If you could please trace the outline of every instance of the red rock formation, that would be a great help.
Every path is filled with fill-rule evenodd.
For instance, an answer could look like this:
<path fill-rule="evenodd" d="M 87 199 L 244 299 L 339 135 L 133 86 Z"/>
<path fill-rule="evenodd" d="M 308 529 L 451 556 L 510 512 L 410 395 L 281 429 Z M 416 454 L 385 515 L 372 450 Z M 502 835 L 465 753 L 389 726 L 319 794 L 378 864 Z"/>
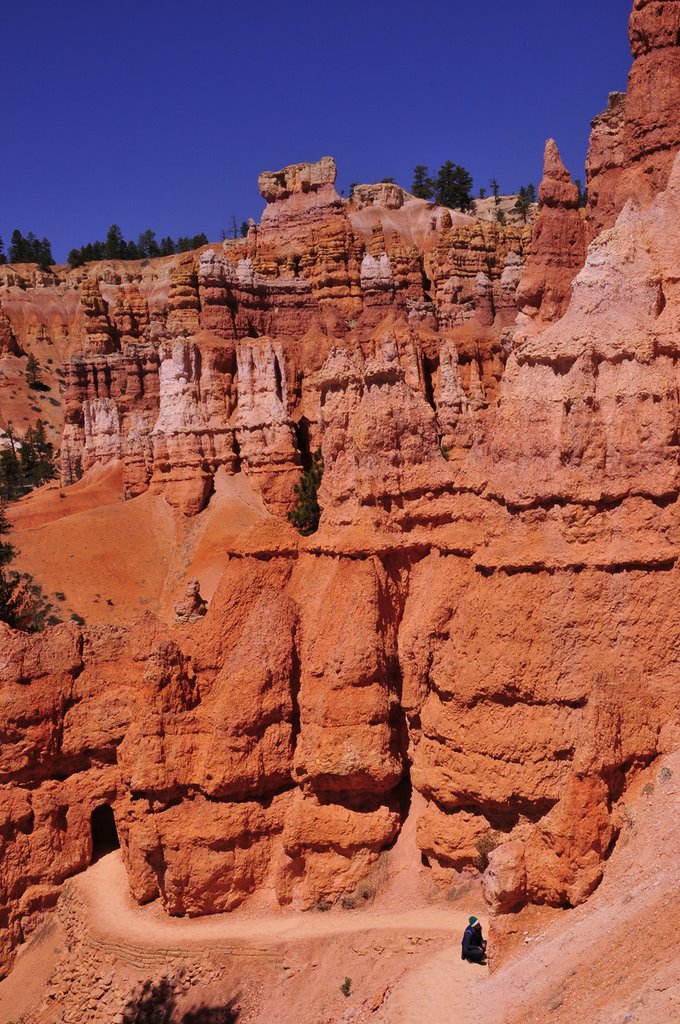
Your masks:
<path fill-rule="evenodd" d="M 207 604 L 200 594 L 200 582 L 196 579 L 192 579 L 187 582 L 184 598 L 177 602 L 174 607 L 176 621 L 181 624 L 185 625 L 199 620 L 207 611 Z"/>
<path fill-rule="evenodd" d="M 677 475 L 674 446 L 677 403 L 673 365 L 676 292 L 673 267 L 678 258 L 678 161 L 667 187 L 647 210 L 631 205 L 621 214 L 614 229 L 592 242 L 584 269 L 576 278 L 572 302 L 564 319 L 522 345 L 507 363 L 503 395 L 487 454 L 494 466 L 494 491 L 516 506 L 579 496 L 586 501 L 618 501 L 632 492 L 660 497 L 674 491 Z"/>
<path fill-rule="evenodd" d="M 61 454 L 61 475 L 63 484 L 72 483 L 84 472 L 97 463 L 121 459 L 125 461 L 126 492 L 131 497 L 147 489 L 153 462 L 151 443 L 151 432 L 158 416 L 159 397 L 158 356 L 153 345 L 126 346 L 125 352 L 95 357 L 75 357 L 67 366 L 65 398 L 65 423 Z"/>
<path fill-rule="evenodd" d="M 353 204 L 336 196 L 332 161 L 296 166 L 260 179 L 269 208 L 246 240 L 167 264 L 162 284 L 138 286 L 150 306 L 121 350 L 78 356 L 70 362 L 65 459 L 125 461 L 129 495 L 150 486 L 183 512 L 196 513 L 209 497 L 215 472 L 246 474 L 269 508 L 224 551 L 223 573 L 205 617 L 184 627 L 146 618 L 121 629 L 60 627 L 33 638 L 3 631 L 0 661 L 7 740 L 0 756 L 4 817 L 0 920 L 7 920 L 4 960 L 37 910 L 50 904 L 62 879 L 86 865 L 91 853 L 90 813 L 102 802 L 113 806 L 132 891 L 139 900 L 159 898 L 172 914 L 198 914 L 235 907 L 260 889 L 298 908 L 350 895 L 395 840 L 413 789 L 425 805 L 416 828 L 416 846 L 437 878 L 449 882 L 482 870 L 489 903 L 500 912 L 530 901 L 579 904 L 597 887 L 619 826 L 616 805 L 638 768 L 679 744 L 676 689 L 679 462 L 678 344 L 680 239 L 680 158 L 661 175 L 661 149 L 641 150 L 633 159 L 624 145 L 603 173 L 622 183 L 648 165 L 656 195 L 627 205 L 610 230 L 594 239 L 580 273 L 582 229 L 574 190 L 553 146 L 548 147 L 540 217 L 521 294 L 536 313 L 533 331 L 512 332 L 513 295 L 532 228 L 500 228 L 385 190 L 362 190 Z M 303 539 L 284 520 L 302 463 L 318 443 L 324 456 L 320 529 Z M 110 280 L 87 299 L 94 346 L 109 347 L 137 315 L 112 316 L 117 285 Z M 638 54 L 632 80 L 668 69 L 668 4 L 658 4 L 650 48 Z M 622 133 L 644 122 L 640 86 L 629 93 Z M 633 21 L 639 35 L 653 6 L 639 3 Z M 594 207 L 605 216 L 604 185 Z"/>
<path fill-rule="evenodd" d="M 284 514 L 290 507 L 308 439 L 319 430 L 318 392 L 313 378 L 331 349 L 339 341 L 361 364 L 367 337 L 397 312 L 412 325 L 411 360 L 418 390 L 432 403 L 438 386 L 440 344 L 435 331 L 452 332 L 446 343 L 447 360 L 455 350 L 467 414 L 463 428 L 453 431 L 450 411 L 436 428 L 457 458 L 468 448 L 480 414 L 496 396 L 506 357 L 500 336 L 514 317 L 514 293 L 531 230 L 480 224 L 461 214 L 453 216 L 394 188 L 362 186 L 351 205 L 336 195 L 334 162 L 328 157 L 316 164 L 298 165 L 261 176 L 261 191 L 269 203 L 260 225 L 252 229 L 247 240 L 162 262 L 166 292 L 154 291 L 154 280 L 137 284 L 133 267 L 124 288 L 118 264 L 105 269 L 106 284 L 84 280 L 81 318 L 86 344 L 68 371 L 62 469 L 63 482 L 74 480 L 74 470 L 112 459 L 124 459 L 129 497 L 150 486 L 187 514 L 199 512 L 210 495 L 216 468 L 245 469 L 273 513 Z"/>
<path fill-rule="evenodd" d="M 175 335 L 185 334 L 190 335 L 194 334 L 199 330 L 200 320 L 199 316 L 200 306 L 198 291 L 198 284 L 195 260 L 193 254 L 187 254 L 178 260 L 171 273 L 168 300 L 169 315 L 167 321 L 168 330 Z"/>
<path fill-rule="evenodd" d="M 194 514 L 203 508 L 212 487 L 213 476 L 219 466 L 226 465 L 232 473 L 238 463 L 234 447 L 234 432 L 228 421 L 233 408 L 233 352 L 206 342 L 200 345 L 190 341 L 178 339 L 162 341 L 158 350 L 159 366 L 159 395 L 158 414 L 152 428 L 153 471 L 150 482 L 151 490 L 163 493 L 169 503 L 188 514 Z"/>
<path fill-rule="evenodd" d="M 401 508 L 410 495 L 421 496 L 444 475 L 446 467 L 440 452 L 435 412 L 427 402 L 421 367 L 417 352 L 410 337 L 402 342 L 391 331 L 378 340 L 369 358 L 352 357 L 344 349 L 334 349 L 315 380 L 320 393 L 320 422 L 325 471 L 319 497 L 328 523 L 347 525 L 363 522 L 374 524 L 387 522 L 395 504 Z"/>
<path fill-rule="evenodd" d="M 546 143 L 543 178 L 539 190 L 540 211 L 534 229 L 525 269 L 517 291 L 517 303 L 521 312 L 530 322 L 519 318 L 519 335 L 534 333 L 561 317 L 569 305 L 572 281 L 585 262 L 586 250 L 586 227 L 579 210 L 577 188 L 562 163 L 558 149 L 553 139 Z"/>
<path fill-rule="evenodd" d="M 128 291 L 117 293 L 117 300 L 112 312 L 112 317 L 121 346 L 134 343 L 147 336 L 150 324 L 150 318 L 148 304 L 145 297 L 134 287 Z"/>
<path fill-rule="evenodd" d="M 265 337 L 257 340 L 243 339 L 237 349 L 238 385 L 238 405 L 235 418 L 235 433 L 242 466 L 264 498 L 269 509 L 283 516 L 291 506 L 294 495 L 293 488 L 299 479 L 301 470 L 294 425 L 289 414 L 289 400 L 285 358 L 282 346 Z"/>
<path fill-rule="evenodd" d="M 635 0 L 629 26 L 631 50 L 634 58 L 626 95 L 612 94 L 608 110 L 593 122 L 593 133 L 587 167 L 591 237 L 604 227 L 609 227 L 629 199 L 647 203 L 666 185 L 680 142 L 680 122 L 677 115 L 680 99 L 680 6 L 676 0 Z"/>
<path fill-rule="evenodd" d="M 13 332 L 11 322 L 0 306 L 0 355 L 7 353 L 16 355 L 20 355 L 21 351 L 16 338 Z"/>
<path fill-rule="evenodd" d="M 87 355 L 104 355 L 119 350 L 120 344 L 115 329 L 110 320 L 107 306 L 102 297 L 99 284 L 97 279 L 86 278 L 83 282 L 81 289 L 81 304 L 84 327 L 83 352 Z"/>

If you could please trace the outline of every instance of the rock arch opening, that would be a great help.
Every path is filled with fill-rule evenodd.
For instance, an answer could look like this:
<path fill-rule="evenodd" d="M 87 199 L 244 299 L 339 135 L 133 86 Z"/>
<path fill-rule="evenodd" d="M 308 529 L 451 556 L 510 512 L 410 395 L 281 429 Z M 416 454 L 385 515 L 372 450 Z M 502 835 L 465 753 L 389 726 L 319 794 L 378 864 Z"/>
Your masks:
<path fill-rule="evenodd" d="M 93 809 L 90 821 L 92 848 L 91 863 L 95 863 L 104 856 L 120 848 L 120 844 L 113 810 L 107 802 Z"/>

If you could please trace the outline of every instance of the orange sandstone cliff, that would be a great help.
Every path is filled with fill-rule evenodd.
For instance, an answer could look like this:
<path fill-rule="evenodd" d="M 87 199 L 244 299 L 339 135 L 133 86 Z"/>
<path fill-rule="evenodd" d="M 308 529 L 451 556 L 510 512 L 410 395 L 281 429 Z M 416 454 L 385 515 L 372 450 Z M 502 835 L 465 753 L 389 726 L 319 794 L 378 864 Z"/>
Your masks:
<path fill-rule="evenodd" d="M 92 854 L 91 814 L 104 803 L 113 808 L 131 888 L 138 901 L 159 898 L 172 915 L 230 910 L 266 888 L 280 904 L 306 908 L 353 891 L 399 834 L 411 804 L 420 806 L 414 852 L 446 884 L 481 868 L 488 904 L 499 914 L 532 902 L 571 907 L 596 889 L 621 826 L 617 804 L 638 769 L 678 746 L 676 594 L 679 530 L 680 159 L 678 155 L 678 50 L 670 51 L 680 3 L 638 2 L 630 24 L 634 61 L 628 97 L 594 127 L 589 183 L 591 207 L 585 219 L 554 142 L 547 145 L 538 221 L 526 228 L 493 224 L 432 206 L 391 185 L 360 186 L 349 203 L 336 194 L 330 158 L 259 177 L 266 210 L 245 239 L 147 265 L 93 265 L 86 273 L 57 270 L 38 297 L 26 275 L 9 267 L 0 338 L 21 349 L 48 307 L 67 338 L 62 473 L 65 491 L 80 474 L 120 466 L 130 514 L 165 498 L 180 523 L 202 522 L 225 479 L 258 512 L 225 537 L 207 614 L 185 624 L 150 614 L 118 626 L 67 624 L 31 637 L 0 627 L 0 692 L 4 737 L 0 756 L 1 948 L 3 963 L 66 878 L 89 864 Z M 304 539 L 286 521 L 295 483 L 316 447 L 324 457 L 320 529 Z"/>
<path fill-rule="evenodd" d="M 630 197 L 645 202 L 666 185 L 680 141 L 680 121 L 678 117 L 680 102 L 680 4 L 675 0 L 635 0 L 629 26 L 630 42 L 634 60 L 629 77 L 627 93 L 610 93 L 608 108 L 594 120 L 587 166 L 591 237 L 604 227 L 609 227 Z"/>

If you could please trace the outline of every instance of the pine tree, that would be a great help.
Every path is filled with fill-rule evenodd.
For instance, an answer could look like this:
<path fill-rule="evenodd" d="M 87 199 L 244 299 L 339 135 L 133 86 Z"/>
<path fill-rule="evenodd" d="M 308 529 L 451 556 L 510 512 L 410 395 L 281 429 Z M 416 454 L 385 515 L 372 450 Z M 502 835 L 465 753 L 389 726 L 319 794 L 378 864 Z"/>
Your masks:
<path fill-rule="evenodd" d="M 108 230 L 105 245 L 105 251 L 107 259 L 117 260 L 122 258 L 123 247 L 125 244 L 121 229 L 117 224 L 112 224 Z"/>
<path fill-rule="evenodd" d="M 9 255 L 9 263 L 17 263 L 26 262 L 26 241 L 19 229 L 15 229 L 12 234 L 10 242 Z"/>
<path fill-rule="evenodd" d="M 36 253 L 36 257 L 35 261 L 45 270 L 56 263 L 52 255 L 50 240 L 44 237 L 41 241 L 37 243 L 35 249 Z"/>
<path fill-rule="evenodd" d="M 249 230 L 249 224 L 247 220 L 242 220 L 240 228 L 240 233 L 243 238 L 247 237 Z"/>
<path fill-rule="evenodd" d="M 2 448 L 0 451 L 0 498 L 4 500 L 14 500 L 19 497 L 23 492 L 20 467 L 16 451 L 11 448 Z"/>
<path fill-rule="evenodd" d="M 16 444 L 10 426 L 7 432 L 11 446 L 0 449 L 0 500 L 16 500 L 34 488 L 54 478 L 56 472 L 54 446 L 47 438 L 45 423 L 39 419 L 34 427 L 28 429 L 24 437 Z"/>
<path fill-rule="evenodd" d="M 25 378 L 30 388 L 34 389 L 38 388 L 41 382 L 40 379 L 40 364 L 37 358 L 31 353 L 29 353 L 25 371 Z"/>
<path fill-rule="evenodd" d="M 6 567 L 13 559 L 15 552 L 11 543 L 2 539 L 9 532 L 10 527 L 6 517 L 5 503 L 0 502 L 0 621 L 4 622 L 14 628 L 18 625 L 19 608 L 16 592 L 16 574 L 6 571 Z"/>
<path fill-rule="evenodd" d="M 4 244 L 2 239 L 0 236 L 0 265 L 6 264 L 7 258 L 4 252 Z"/>
<path fill-rule="evenodd" d="M 20 453 L 20 467 L 24 487 L 28 489 L 40 486 L 55 476 L 54 455 L 53 445 L 47 439 L 44 422 L 39 418 L 34 429 L 29 427 L 22 442 Z"/>
<path fill-rule="evenodd" d="M 526 223 L 529 211 L 532 205 L 536 200 L 536 191 L 533 183 L 526 186 L 522 185 L 519 190 L 519 194 L 513 208 L 520 214 L 524 223 Z"/>
<path fill-rule="evenodd" d="M 494 178 L 490 179 L 490 184 L 495 205 L 497 208 L 500 204 L 500 186 L 498 181 Z"/>
<path fill-rule="evenodd" d="M 469 172 L 460 165 L 447 160 L 441 167 L 434 182 L 434 189 L 435 201 L 439 205 L 464 211 L 473 210 L 473 200 L 472 196 L 473 180 Z"/>
<path fill-rule="evenodd" d="M 152 258 L 160 255 L 160 249 L 157 242 L 155 233 L 152 229 L 148 229 L 139 235 L 138 242 L 139 257 L 144 258 Z"/>
<path fill-rule="evenodd" d="M 588 202 L 588 196 L 587 189 L 583 187 L 582 180 L 579 178 L 574 179 L 574 183 L 577 187 L 578 195 L 578 206 L 581 208 L 586 207 Z"/>
<path fill-rule="evenodd" d="M 36 583 L 29 574 L 16 572 L 7 568 L 13 559 L 15 554 L 12 544 L 1 539 L 10 529 L 5 513 L 4 505 L 0 502 L 0 620 L 12 628 L 31 633 L 41 631 L 48 624 L 52 606 Z"/>
<path fill-rule="evenodd" d="M 4 502 L 0 500 L 0 569 L 10 563 L 14 556 L 15 552 L 12 543 L 1 540 L 3 536 L 9 533 L 10 527 L 6 517 L 6 506 Z"/>
<path fill-rule="evenodd" d="M 208 237 L 202 232 L 192 237 L 180 237 L 176 243 L 171 236 L 166 236 L 158 243 L 154 230 L 148 229 L 140 234 L 137 242 L 125 240 L 118 225 L 114 224 L 108 230 L 105 242 L 98 240 L 70 250 L 68 254 L 68 264 L 75 269 L 89 262 L 107 259 L 134 260 L 169 255 L 194 249 L 208 244 Z M 48 240 L 44 239 L 39 243 L 42 265 L 53 264 Z M 28 240 L 21 238 L 21 242 L 33 251 L 36 240 L 30 241 L 30 235 Z M 22 245 L 17 240 L 20 250 Z M 29 259 L 37 258 L 30 255 Z"/>
<path fill-rule="evenodd" d="M 17 239 L 17 250 L 22 256 L 21 260 L 16 260 L 16 262 L 32 262 L 38 264 L 41 268 L 46 269 L 55 262 L 52 256 L 50 240 L 45 237 L 41 240 L 30 230 L 25 239 L 20 232 L 14 232 L 19 236 Z"/>
<path fill-rule="evenodd" d="M 425 165 L 417 165 L 414 169 L 411 191 L 414 196 L 421 199 L 432 201 L 433 197 L 433 182 Z"/>
<path fill-rule="evenodd" d="M 310 467 L 302 475 L 299 483 L 294 486 L 296 501 L 292 510 L 288 512 L 287 518 L 291 523 L 304 537 L 317 531 L 321 512 L 317 497 L 318 489 L 322 479 L 324 466 L 321 451 L 317 451 L 313 453 Z"/>

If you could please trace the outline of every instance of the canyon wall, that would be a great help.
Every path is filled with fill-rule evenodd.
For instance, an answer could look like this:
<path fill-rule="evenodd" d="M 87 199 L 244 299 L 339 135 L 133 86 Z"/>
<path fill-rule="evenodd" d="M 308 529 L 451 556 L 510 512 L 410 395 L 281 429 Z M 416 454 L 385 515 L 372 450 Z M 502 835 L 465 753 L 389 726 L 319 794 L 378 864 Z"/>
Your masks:
<path fill-rule="evenodd" d="M 629 90 L 594 127 L 589 212 L 584 216 L 554 143 L 548 143 L 536 225 L 502 227 L 432 206 L 391 185 L 361 186 L 350 203 L 336 194 L 333 161 L 295 165 L 259 178 L 267 209 L 245 239 L 167 261 L 162 292 L 83 277 L 77 314 L 82 345 L 69 362 L 62 464 L 65 483 L 99 462 L 123 460 L 129 499 L 149 488 L 190 517 L 209 502 L 216 471 L 245 475 L 271 514 L 223 550 L 223 574 L 205 618 L 173 627 L 150 616 L 119 628 L 63 625 L 33 638 L 3 629 L 0 646 L 3 713 L 0 917 L 4 963 L 39 911 L 54 901 L 62 879 L 86 866 L 92 855 L 91 813 L 102 804 L 112 806 L 133 894 L 141 901 L 159 898 L 173 915 L 229 910 L 264 889 L 282 904 L 303 908 L 352 896 L 397 837 L 416 792 L 425 803 L 416 830 L 417 855 L 443 885 L 481 870 L 490 907 L 504 913 L 531 901 L 566 907 L 584 901 L 598 884 L 620 825 L 617 802 L 637 769 L 678 745 L 677 591 L 679 543 L 680 166 L 676 107 L 659 100 L 678 85 L 677 55 L 668 46 L 680 4 L 638 1 L 630 24 L 634 63 Z M 320 530 L 303 539 L 285 521 L 301 469 L 318 446 L 324 461 Z"/>
<path fill-rule="evenodd" d="M 285 513 L 310 446 L 318 442 L 318 390 L 314 379 L 331 350 L 340 348 L 359 358 L 390 335 L 408 336 L 413 366 L 421 390 L 434 403 L 442 348 L 448 365 L 457 364 L 457 405 L 468 410 L 470 420 L 496 396 L 505 358 L 500 335 L 515 318 L 515 292 L 532 226 L 486 224 L 410 197 L 397 187 L 361 186 L 356 202 L 347 203 L 335 192 L 335 165 L 329 157 L 316 164 L 299 165 L 260 177 L 260 189 L 268 203 L 259 226 L 252 223 L 247 240 L 181 257 L 170 267 L 166 303 L 160 314 L 152 312 L 140 290 L 111 293 L 108 306 L 96 279 L 85 279 L 80 298 L 83 346 L 67 365 L 62 470 L 64 483 L 96 463 L 120 457 L 126 464 L 126 494 L 133 496 L 150 486 L 187 514 L 199 512 L 210 495 L 215 472 L 221 466 L 247 474 L 275 515 Z"/>
<path fill-rule="evenodd" d="M 680 4 L 675 0 L 635 0 L 629 24 L 631 51 L 634 57 L 626 93 L 612 93 L 606 110 L 594 120 L 587 163 L 588 209 L 592 238 L 604 227 L 610 227 L 629 198 L 648 203 L 654 195 L 666 186 L 680 141 L 680 120 L 677 113 L 680 102 Z"/>

